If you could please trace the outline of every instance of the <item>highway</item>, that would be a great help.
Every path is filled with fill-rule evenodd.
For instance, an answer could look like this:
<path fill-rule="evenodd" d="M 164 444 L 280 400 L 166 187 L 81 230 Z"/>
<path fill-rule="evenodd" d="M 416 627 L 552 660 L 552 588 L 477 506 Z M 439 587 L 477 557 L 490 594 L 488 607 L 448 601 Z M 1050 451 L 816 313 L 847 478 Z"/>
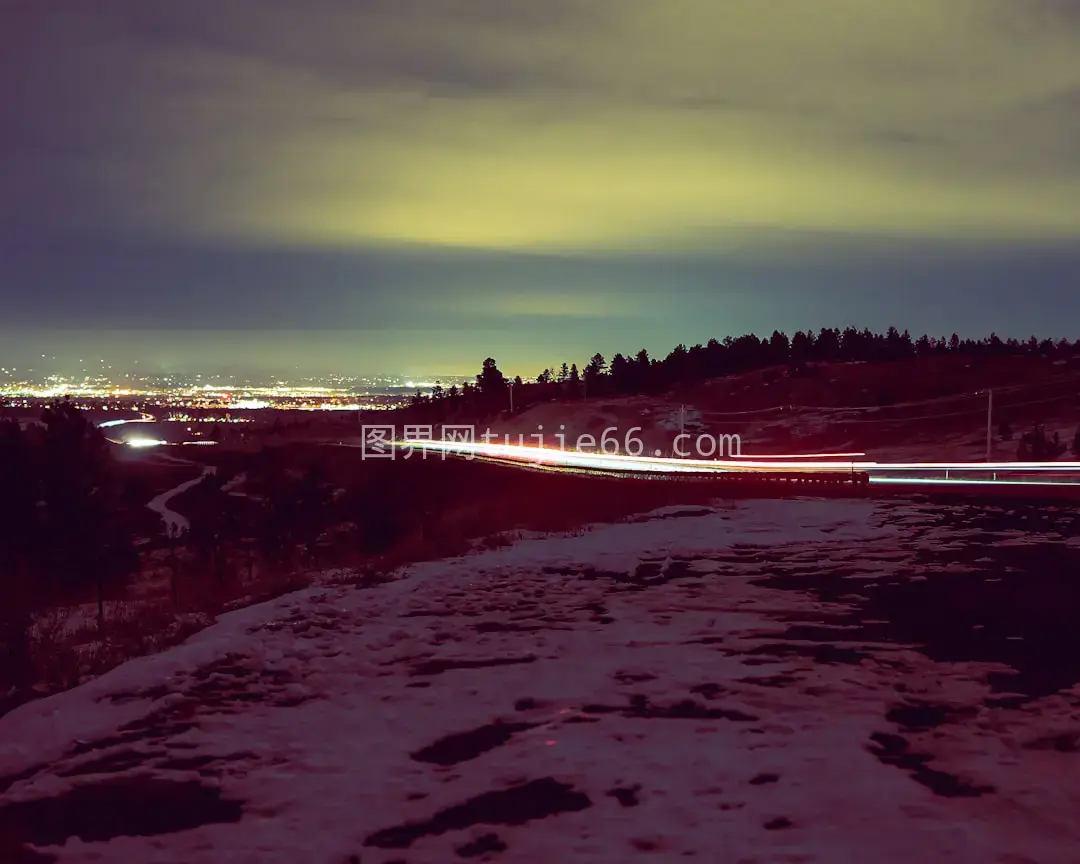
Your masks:
<path fill-rule="evenodd" d="M 103 422 L 98 424 L 98 429 L 106 429 L 129 424 L 144 423 L 157 423 L 156 417 L 148 413 L 140 412 L 140 416 L 136 418 L 116 419 Z M 161 445 L 167 443 L 158 439 L 136 438 L 125 440 L 114 439 L 106 436 L 106 440 L 114 444 L 118 444 L 141 448 Z"/>
<path fill-rule="evenodd" d="M 700 459 L 664 457 L 657 452 L 649 456 L 612 452 L 587 451 L 527 445 L 437 439 L 392 441 L 392 446 L 399 451 L 436 453 L 460 458 L 479 459 L 522 468 L 560 471 L 626 478 L 722 479 L 734 482 L 819 480 L 834 483 L 866 484 L 884 491 L 950 491 L 963 490 L 1021 494 L 1057 493 L 1080 496 L 1080 461 L 965 461 L 883 462 L 866 459 L 863 452 L 766 455 L 745 455 L 735 459 Z M 101 429 L 133 423 L 154 423 L 156 418 L 144 413 L 136 418 L 99 423 Z M 161 445 L 167 442 L 145 437 L 112 442 L 140 448 Z"/>
<path fill-rule="evenodd" d="M 622 477 L 722 475 L 724 479 L 764 480 L 775 474 L 797 480 L 799 476 L 829 478 L 835 482 L 845 477 L 890 489 L 908 488 L 914 491 L 931 487 L 950 489 L 965 487 L 1004 491 L 1080 487 L 1080 461 L 882 462 L 862 458 L 862 453 L 826 454 L 787 454 L 783 456 L 744 456 L 738 459 L 710 460 L 578 451 L 534 446 L 429 439 L 393 442 L 396 448 L 407 451 L 421 451 L 465 458 L 476 458 L 525 467 L 605 474 Z"/>

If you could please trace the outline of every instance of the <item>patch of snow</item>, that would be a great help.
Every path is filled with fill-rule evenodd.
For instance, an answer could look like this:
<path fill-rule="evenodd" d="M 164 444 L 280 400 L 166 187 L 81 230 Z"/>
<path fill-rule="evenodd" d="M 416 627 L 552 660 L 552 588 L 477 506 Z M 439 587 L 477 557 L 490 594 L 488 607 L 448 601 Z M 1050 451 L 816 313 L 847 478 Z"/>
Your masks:
<path fill-rule="evenodd" d="M 624 862 L 645 851 L 660 860 L 868 862 L 1031 860 L 1055 864 L 1075 861 L 1080 778 L 1031 742 L 1073 730 L 1076 704 L 1059 695 L 1018 712 L 985 707 L 993 664 L 937 663 L 908 646 L 837 639 L 832 658 L 814 655 L 819 644 L 783 637 L 792 620 L 823 622 L 851 607 L 759 584 L 775 560 L 828 575 L 871 551 L 868 571 L 906 573 L 914 556 L 911 532 L 881 516 L 906 517 L 912 505 L 807 500 L 745 502 L 721 511 L 598 527 L 585 536 L 523 539 L 505 548 L 403 568 L 392 582 L 369 589 L 315 587 L 221 616 L 216 624 L 163 654 L 134 660 L 70 692 L 23 706 L 0 719 L 0 777 L 16 778 L 0 796 L 0 809 L 22 801 L 19 829 L 34 834 L 33 804 L 103 782 L 194 781 L 243 804 L 240 821 L 212 821 L 158 836 L 119 836 L 47 847 L 59 862 L 220 862 L 453 861 L 471 844 L 506 846 L 505 861 Z M 880 735 L 890 735 L 973 789 L 993 786 L 992 795 L 946 798 L 874 753 Z M 904 700 L 972 710 L 969 721 L 922 731 L 903 730 L 886 715 Z M 132 765 L 95 767 L 94 760 L 126 754 Z M 68 819 L 59 808 L 37 819 Z"/>

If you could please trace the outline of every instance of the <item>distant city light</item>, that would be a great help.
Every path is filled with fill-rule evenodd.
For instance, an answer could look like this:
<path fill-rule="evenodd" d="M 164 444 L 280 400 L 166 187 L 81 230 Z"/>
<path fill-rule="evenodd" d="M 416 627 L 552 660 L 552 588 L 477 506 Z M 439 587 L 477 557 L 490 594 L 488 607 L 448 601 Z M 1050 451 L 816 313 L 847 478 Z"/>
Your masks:
<path fill-rule="evenodd" d="M 207 376 L 166 374 L 157 375 L 108 373 L 67 375 L 33 374 L 33 370 L 23 370 L 17 379 L 14 368 L 0 367 L 4 380 L 0 380 L 0 402 L 11 408 L 32 408 L 55 398 L 69 398 L 79 409 L 152 412 L 166 408 L 168 417 L 147 414 L 143 420 L 107 420 L 97 425 L 106 428 L 129 422 L 180 421 L 190 423 L 255 423 L 251 417 L 222 417 L 221 413 L 232 411 L 249 412 L 264 410 L 351 412 L 389 410 L 407 405 L 409 398 L 404 391 L 431 387 L 435 385 L 389 376 L 359 376 L 331 375 L 320 378 L 310 377 L 291 382 L 279 380 L 259 384 L 211 376 L 216 383 L 204 383 Z"/>
<path fill-rule="evenodd" d="M 252 400 L 241 400 L 230 404 L 225 407 L 236 410 L 257 410 L 271 407 L 271 403 L 261 400 Z"/>

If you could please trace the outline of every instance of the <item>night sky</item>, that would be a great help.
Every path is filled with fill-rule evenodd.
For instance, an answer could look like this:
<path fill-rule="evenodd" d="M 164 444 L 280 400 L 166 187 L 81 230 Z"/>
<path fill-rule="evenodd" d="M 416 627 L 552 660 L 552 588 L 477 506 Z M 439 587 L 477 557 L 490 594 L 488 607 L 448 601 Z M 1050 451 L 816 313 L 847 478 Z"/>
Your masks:
<path fill-rule="evenodd" d="M 271 370 L 468 374 L 492 354 L 509 373 L 533 376 L 545 366 L 647 347 L 652 353 L 729 334 L 853 325 L 939 334 L 1080 336 L 1080 3 L 1070 0 L 139 0 L 0 0 L 0 363 L 25 364 L 42 353 L 205 371 L 226 365 Z"/>

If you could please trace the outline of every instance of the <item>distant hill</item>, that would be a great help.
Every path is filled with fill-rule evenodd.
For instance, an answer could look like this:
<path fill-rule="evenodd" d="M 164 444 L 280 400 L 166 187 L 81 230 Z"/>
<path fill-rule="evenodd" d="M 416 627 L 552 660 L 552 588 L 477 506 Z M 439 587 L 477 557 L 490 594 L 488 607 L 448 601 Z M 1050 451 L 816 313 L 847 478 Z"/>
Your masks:
<path fill-rule="evenodd" d="M 509 416 L 508 411 L 490 419 L 491 428 L 515 444 L 522 435 L 526 443 L 536 443 L 539 425 L 544 427 L 545 445 L 559 446 L 554 436 L 561 425 L 567 448 L 583 433 L 598 437 L 607 429 L 616 429 L 608 437 L 622 440 L 634 426 L 647 451 L 669 451 L 680 428 L 693 435 L 739 435 L 745 453 L 865 452 L 875 458 L 984 458 L 990 389 L 994 390 L 991 418 L 992 454 L 997 458 L 1014 458 L 1019 436 L 1038 424 L 1070 445 L 1080 421 L 1080 363 L 1036 357 L 983 357 L 943 356 L 880 362 L 828 363 L 810 364 L 797 372 L 784 365 L 677 386 L 663 395 L 548 402 Z"/>

